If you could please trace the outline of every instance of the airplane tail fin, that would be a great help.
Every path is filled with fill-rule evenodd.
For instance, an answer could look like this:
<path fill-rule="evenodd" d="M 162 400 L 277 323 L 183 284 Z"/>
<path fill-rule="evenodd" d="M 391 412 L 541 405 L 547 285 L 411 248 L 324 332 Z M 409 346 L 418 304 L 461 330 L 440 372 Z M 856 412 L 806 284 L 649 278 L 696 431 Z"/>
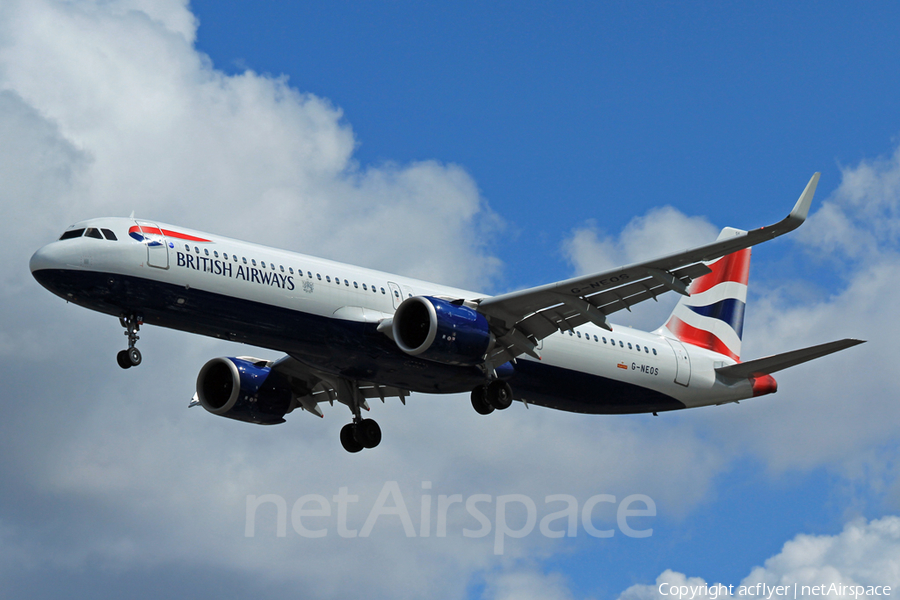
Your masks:
<path fill-rule="evenodd" d="M 689 295 L 681 299 L 660 332 L 683 342 L 711 350 L 730 357 L 736 361 L 740 360 L 742 334 L 751 252 L 750 247 L 724 256 L 707 264 L 711 272 L 694 280 L 688 288 Z M 747 233 L 733 228 L 724 228 L 719 236 L 719 240 Z"/>

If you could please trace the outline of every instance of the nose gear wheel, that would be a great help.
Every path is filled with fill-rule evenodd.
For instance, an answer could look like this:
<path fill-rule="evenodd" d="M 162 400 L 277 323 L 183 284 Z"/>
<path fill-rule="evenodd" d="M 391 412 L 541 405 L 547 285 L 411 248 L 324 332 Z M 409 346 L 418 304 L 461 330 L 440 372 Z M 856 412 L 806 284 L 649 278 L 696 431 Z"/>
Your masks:
<path fill-rule="evenodd" d="M 120 323 L 126 330 L 124 334 L 128 337 L 128 348 L 117 353 L 117 362 L 120 367 L 124 369 L 140 365 L 142 361 L 142 357 L 140 352 L 136 347 L 136 343 L 139 338 L 137 334 L 143 322 L 142 317 L 133 315 L 124 315 L 120 317 Z"/>

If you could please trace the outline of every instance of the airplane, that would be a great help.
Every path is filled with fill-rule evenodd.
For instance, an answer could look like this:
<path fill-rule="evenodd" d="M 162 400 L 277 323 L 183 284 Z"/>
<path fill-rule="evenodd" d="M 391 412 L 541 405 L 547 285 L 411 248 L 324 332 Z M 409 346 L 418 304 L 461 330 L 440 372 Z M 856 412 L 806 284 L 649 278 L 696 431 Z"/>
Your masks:
<path fill-rule="evenodd" d="M 338 402 L 349 407 L 353 418 L 340 432 L 341 445 L 350 453 L 376 447 L 383 437 L 378 423 L 362 414 L 369 400 L 397 397 L 404 403 L 411 392 L 434 394 L 469 393 L 474 410 L 483 415 L 508 408 L 514 402 L 588 414 L 652 413 L 735 402 L 776 392 L 773 373 L 864 342 L 845 339 L 741 363 L 741 346 L 751 247 L 794 230 L 805 221 L 820 175 L 814 174 L 788 216 L 774 225 L 747 231 L 726 227 L 714 242 L 658 258 L 514 292 L 490 296 L 161 223 L 132 218 L 100 218 L 79 222 L 31 256 L 30 271 L 41 285 L 66 301 L 119 318 L 129 344 L 116 357 L 123 370 L 143 362 L 136 344 L 141 325 L 155 325 L 278 351 L 286 356 L 274 361 L 244 356 L 213 358 L 200 369 L 191 406 L 199 405 L 215 415 L 262 425 L 277 424 L 298 408 L 323 418 L 322 404 Z M 670 291 L 682 296 L 668 320 L 652 333 L 611 325 L 607 316 Z"/>

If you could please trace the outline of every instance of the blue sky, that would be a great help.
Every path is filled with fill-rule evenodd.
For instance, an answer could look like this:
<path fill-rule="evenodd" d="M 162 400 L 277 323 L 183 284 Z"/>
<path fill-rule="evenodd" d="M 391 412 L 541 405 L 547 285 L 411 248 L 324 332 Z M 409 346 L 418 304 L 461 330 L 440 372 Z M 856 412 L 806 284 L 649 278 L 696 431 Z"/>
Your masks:
<path fill-rule="evenodd" d="M 145 0 L 91 1 L 13 0 L 0 11 L 0 205 L 15 224 L 2 274 L 1 376 L 7 381 L 0 444 L 0 587 L 15 597 L 35 597 L 284 596 L 334 597 L 363 588 L 373 597 L 653 599 L 656 582 L 692 578 L 729 584 L 828 577 L 900 586 L 897 575 L 873 556 L 900 561 L 900 465 L 896 465 L 896 321 L 892 305 L 900 261 L 900 72 L 900 7 L 893 3 L 563 3 L 282 3 Z M 706 241 L 722 226 L 757 227 L 783 218 L 814 171 L 823 172 L 810 221 L 796 234 L 754 249 L 744 348 L 749 358 L 848 336 L 869 339 L 865 346 L 779 375 L 779 394 L 730 406 L 650 416 L 590 417 L 519 407 L 494 420 L 475 419 L 465 397 L 413 397 L 408 404 L 374 407 L 386 437 L 378 451 L 349 457 L 336 441 L 347 412 L 331 409 L 322 421 L 295 414 L 277 428 L 256 428 L 185 409 L 199 368 L 210 357 L 248 353 L 270 357 L 262 350 L 147 328 L 141 333 L 145 364 L 124 374 L 113 362 L 123 338 L 115 320 L 61 302 L 38 287 L 24 267 L 31 253 L 76 220 L 103 215 L 137 215 L 462 286 L 499 291 L 554 281 L 586 269 Z M 549 495 L 648 494 L 658 506 L 651 538 L 545 540 L 535 533 L 494 557 L 487 539 L 406 539 L 399 527 L 385 527 L 367 540 L 277 538 L 265 516 L 255 538 L 244 537 L 246 496 L 279 493 L 291 503 L 307 492 L 330 496 L 346 485 L 371 503 L 386 481 L 397 481 L 413 503 L 427 480 L 437 493 Z M 613 320 L 653 328 L 668 312 L 672 299 Z"/>
<path fill-rule="evenodd" d="M 619 230 L 635 215 L 662 204 L 673 204 L 686 213 L 707 215 L 713 223 L 750 227 L 759 220 L 779 216 L 814 170 L 824 171 L 823 188 L 837 185 L 839 165 L 890 152 L 900 124 L 895 104 L 897 85 L 892 58 L 898 57 L 897 6 L 879 2 L 862 9 L 849 3 L 758 3 L 751 7 L 729 3 L 463 3 L 437 7 L 405 2 L 260 5 L 252 2 L 199 2 L 191 4 L 200 21 L 197 47 L 211 56 L 217 67 L 232 72 L 246 68 L 289 77 L 292 86 L 327 98 L 342 108 L 360 143 L 356 158 L 363 163 L 432 159 L 462 164 L 509 227 L 496 249 L 507 263 L 511 286 L 530 282 L 529 272 L 541 281 L 554 277 L 561 265 L 545 262 L 544 255 L 558 258 L 557 243 L 577 218 L 594 217 L 609 231 Z M 536 263 L 541 271 L 528 271 L 523 265 Z"/>

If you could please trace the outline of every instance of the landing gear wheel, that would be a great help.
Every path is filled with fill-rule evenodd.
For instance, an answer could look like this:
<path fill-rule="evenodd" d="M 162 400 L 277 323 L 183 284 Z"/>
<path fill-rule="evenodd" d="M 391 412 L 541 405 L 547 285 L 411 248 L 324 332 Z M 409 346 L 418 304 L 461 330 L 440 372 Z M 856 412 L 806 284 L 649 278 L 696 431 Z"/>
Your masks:
<path fill-rule="evenodd" d="M 364 446 L 356 439 L 355 431 L 356 427 L 351 423 L 346 425 L 341 429 L 340 436 L 341 444 L 347 452 L 356 453 L 362 450 Z"/>
<path fill-rule="evenodd" d="M 142 358 L 140 351 L 135 347 L 131 347 L 127 352 L 127 358 L 131 366 L 137 366 L 141 364 Z"/>
<path fill-rule="evenodd" d="M 382 438 L 382 433 L 378 424 L 372 419 L 364 419 L 356 425 L 356 436 L 359 442 L 366 448 L 370 449 L 376 447 L 380 442 Z"/>
<path fill-rule="evenodd" d="M 117 357 L 116 357 L 118 365 L 123 369 L 129 369 L 132 365 L 129 356 L 128 350 L 122 350 L 117 353 Z"/>
<path fill-rule="evenodd" d="M 126 369 L 131 367 L 140 365 L 142 359 L 140 351 L 136 347 L 136 342 L 140 339 L 137 334 L 144 321 L 140 315 L 120 315 L 120 324 L 126 329 L 125 334 L 128 339 L 128 349 L 121 351 L 117 354 L 117 362 L 121 368 Z"/>
<path fill-rule="evenodd" d="M 488 385 L 486 395 L 488 403 L 494 408 L 499 410 L 503 410 L 509 407 L 513 400 L 511 387 L 506 382 L 499 380 L 495 380 Z"/>
<path fill-rule="evenodd" d="M 481 415 L 487 415 L 494 411 L 494 407 L 487 401 L 486 390 L 486 386 L 478 386 L 471 391 L 471 402 L 474 409 Z"/>

